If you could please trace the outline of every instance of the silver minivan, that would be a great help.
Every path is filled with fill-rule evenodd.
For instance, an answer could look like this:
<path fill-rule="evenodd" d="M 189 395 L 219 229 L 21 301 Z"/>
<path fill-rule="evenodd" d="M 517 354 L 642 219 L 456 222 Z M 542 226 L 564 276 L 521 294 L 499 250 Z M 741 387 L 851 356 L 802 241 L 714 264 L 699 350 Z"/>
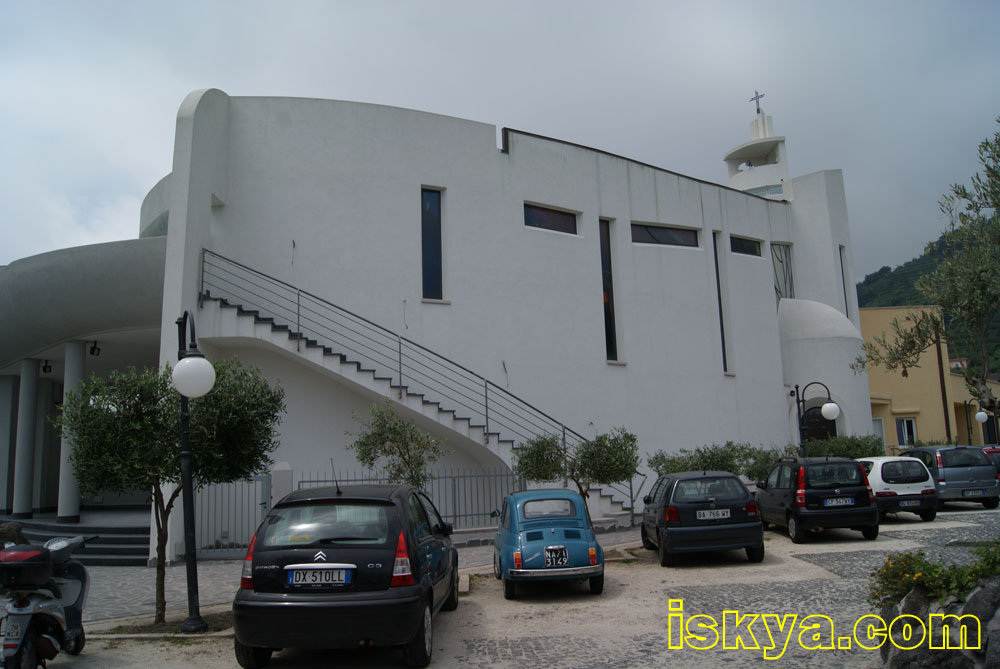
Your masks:
<path fill-rule="evenodd" d="M 981 447 L 947 446 L 925 446 L 906 450 L 900 454 L 918 458 L 926 465 L 935 481 L 939 502 L 954 501 L 981 502 L 986 509 L 996 509 L 1000 503 L 1000 482 L 997 477 L 997 469 Z"/>

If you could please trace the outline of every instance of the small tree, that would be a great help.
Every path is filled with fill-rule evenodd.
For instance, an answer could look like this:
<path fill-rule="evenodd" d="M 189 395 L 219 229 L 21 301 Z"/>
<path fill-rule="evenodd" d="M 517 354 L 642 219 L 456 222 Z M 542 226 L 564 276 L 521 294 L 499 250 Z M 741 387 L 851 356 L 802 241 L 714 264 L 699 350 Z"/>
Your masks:
<path fill-rule="evenodd" d="M 590 485 L 616 483 L 629 480 L 635 475 L 639 462 L 637 436 L 618 426 L 609 434 L 599 434 L 595 439 L 578 443 L 572 450 L 564 447 L 555 435 L 543 435 L 535 437 L 520 445 L 514 469 L 516 473 L 528 480 L 538 482 L 549 482 L 564 478 L 574 481 L 581 495 L 587 498 Z"/>
<path fill-rule="evenodd" d="M 938 203 L 949 222 L 941 241 L 928 245 L 927 253 L 939 242 L 943 257 L 932 272 L 920 278 L 915 285 L 928 303 L 940 306 L 944 316 L 927 310 L 911 312 L 903 322 L 895 321 L 891 324 L 892 338 L 884 334 L 865 344 L 864 354 L 855 364 L 856 370 L 868 363 L 882 366 L 891 371 L 899 370 L 906 377 L 908 367 L 918 366 L 920 355 L 943 337 L 946 321 L 953 340 L 965 340 L 974 352 L 965 373 L 966 385 L 984 410 L 997 412 L 997 400 L 987 385 L 991 361 L 998 353 L 993 333 L 1000 320 L 1000 132 L 980 143 L 978 153 L 984 172 L 973 176 L 971 189 L 957 183 Z"/>
<path fill-rule="evenodd" d="M 164 487 L 180 482 L 180 395 L 172 387 L 169 368 L 138 370 L 132 366 L 124 371 L 114 370 L 107 379 L 92 376 L 68 394 L 56 423 L 75 442 L 71 459 L 82 494 L 95 495 L 105 492 L 126 493 L 139 489 L 151 492 L 156 530 L 156 599 L 154 623 L 165 622 L 165 578 L 167 521 L 181 489 L 179 485 L 167 496 Z M 283 391 L 279 386 L 271 387 L 256 368 L 245 366 L 234 360 L 215 362 L 216 382 L 210 394 L 190 401 L 190 445 L 195 486 L 236 481 L 267 470 L 270 452 L 278 445 L 276 427 L 284 410 Z"/>
<path fill-rule="evenodd" d="M 362 424 L 362 430 L 357 433 L 346 432 L 357 439 L 347 448 L 355 450 L 358 461 L 371 471 L 381 459 L 389 481 L 393 483 L 405 483 L 422 488 L 434 478 L 427 469 L 431 464 L 447 452 L 442 441 L 415 426 L 412 422 L 401 419 L 395 413 L 390 399 L 380 404 L 372 404 L 369 411 L 369 421 Z"/>

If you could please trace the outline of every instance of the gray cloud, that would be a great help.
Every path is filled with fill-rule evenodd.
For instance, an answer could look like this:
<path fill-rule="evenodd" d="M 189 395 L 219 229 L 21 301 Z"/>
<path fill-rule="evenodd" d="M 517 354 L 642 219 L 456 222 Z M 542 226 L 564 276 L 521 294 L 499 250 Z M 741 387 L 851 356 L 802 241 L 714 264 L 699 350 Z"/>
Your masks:
<path fill-rule="evenodd" d="M 211 2 L 129 3 L 91 0 L 17 4 L 5 7 L 0 33 L 0 229 L 0 263 L 62 247 L 132 237 L 138 233 L 138 206 L 146 192 L 171 169 L 174 120 L 180 102 L 190 90 L 217 86 L 232 95 L 284 95 L 355 100 L 413 108 L 512 127 L 592 146 L 710 181 L 725 182 L 723 153 L 747 140 L 754 109 L 748 99 L 758 88 L 778 134 L 786 135 L 792 175 L 840 167 L 845 173 L 857 276 L 916 256 L 945 226 L 935 203 L 952 182 L 966 182 L 977 171 L 976 144 L 995 131 L 1000 108 L 1000 48 L 992 31 L 1000 24 L 1000 5 L 991 1 L 935 2 L 529 2 Z"/>

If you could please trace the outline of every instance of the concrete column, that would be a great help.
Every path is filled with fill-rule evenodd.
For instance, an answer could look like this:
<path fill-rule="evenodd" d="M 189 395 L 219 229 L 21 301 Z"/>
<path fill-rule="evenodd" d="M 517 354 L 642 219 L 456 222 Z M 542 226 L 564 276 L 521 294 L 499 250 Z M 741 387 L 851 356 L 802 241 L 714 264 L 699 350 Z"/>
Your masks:
<path fill-rule="evenodd" d="M 16 443 L 13 512 L 11 517 L 23 519 L 32 517 L 34 452 L 38 381 L 39 377 L 39 360 L 26 359 L 21 361 L 17 436 Z"/>
<path fill-rule="evenodd" d="M 11 487 L 12 479 L 10 465 L 14 451 L 16 434 L 15 429 L 14 396 L 16 384 L 16 376 L 0 376 L 0 514 L 5 515 L 9 514 L 11 510 Z"/>
<path fill-rule="evenodd" d="M 61 439 L 57 523 L 78 523 L 80 519 L 80 490 L 70 458 L 74 448 L 74 444 L 71 438 L 64 434 Z M 65 406 L 67 393 L 76 390 L 84 378 L 85 344 L 81 342 L 70 342 L 65 345 L 65 353 L 63 402 Z"/>

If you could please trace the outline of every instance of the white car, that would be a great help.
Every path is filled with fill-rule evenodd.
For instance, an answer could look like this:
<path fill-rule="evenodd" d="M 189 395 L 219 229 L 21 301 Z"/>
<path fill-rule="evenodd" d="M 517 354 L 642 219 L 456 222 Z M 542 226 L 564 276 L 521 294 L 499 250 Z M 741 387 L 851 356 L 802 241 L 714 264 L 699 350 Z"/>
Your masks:
<path fill-rule="evenodd" d="M 938 498 L 934 482 L 929 471 L 922 461 L 914 457 L 898 456 L 879 456 L 880 457 L 857 458 L 866 472 L 881 518 L 884 519 L 887 513 L 911 512 L 920 516 L 923 521 L 932 521 L 936 516 Z"/>

